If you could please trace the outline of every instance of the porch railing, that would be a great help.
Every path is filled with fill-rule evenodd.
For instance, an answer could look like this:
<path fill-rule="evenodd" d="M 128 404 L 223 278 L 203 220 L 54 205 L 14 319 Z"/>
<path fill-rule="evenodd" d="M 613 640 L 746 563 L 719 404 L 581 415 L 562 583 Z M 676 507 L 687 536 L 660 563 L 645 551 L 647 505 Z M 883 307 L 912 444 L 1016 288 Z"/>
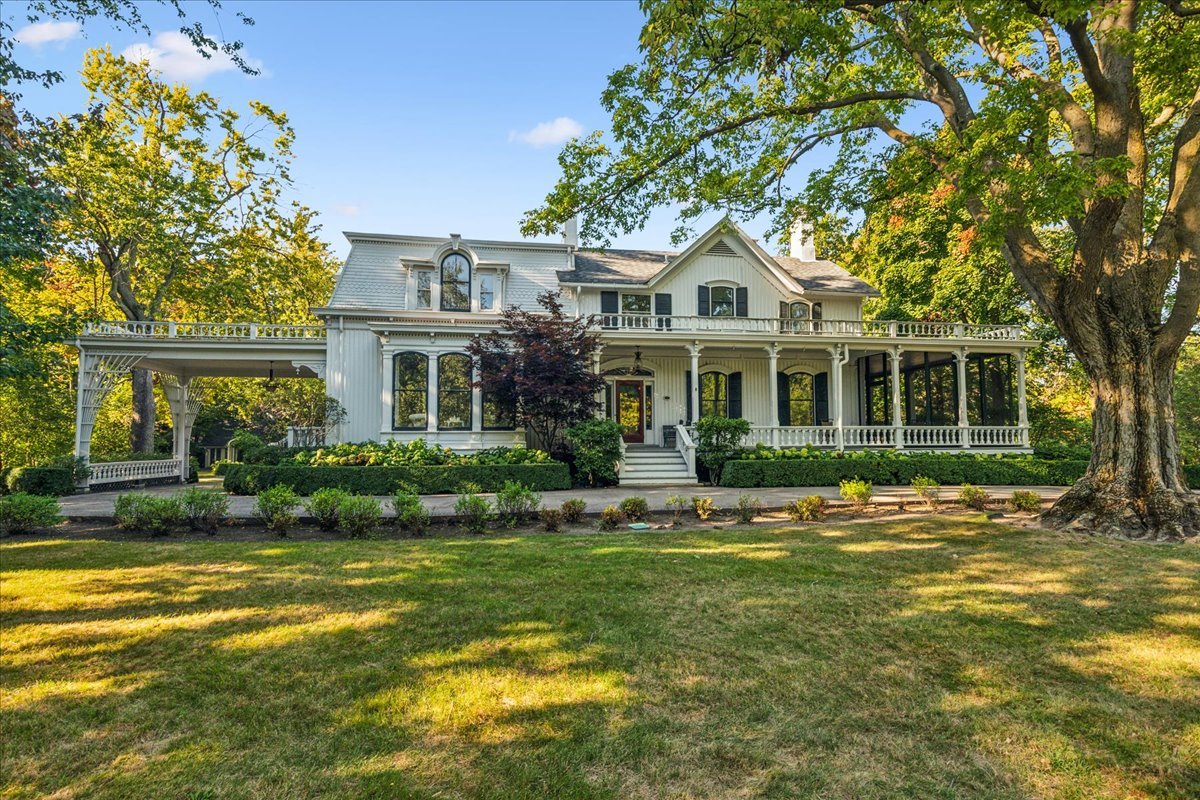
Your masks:
<path fill-rule="evenodd" d="M 94 463 L 90 464 L 89 485 L 128 482 L 159 478 L 181 477 L 181 459 L 157 459 L 150 460 Z"/>
<path fill-rule="evenodd" d="M 962 323 L 883 320 L 803 320 L 780 318 L 712 317 L 677 315 L 607 314 L 600 317 L 601 328 L 608 330 L 658 331 L 693 333 L 727 332 L 732 333 L 756 333 L 788 336 L 896 338 L 933 338 L 1014 341 L 1022 339 L 1021 327 L 1014 325 L 986 325 Z"/>
<path fill-rule="evenodd" d="M 293 325 L 250 323 L 224 323 L 157 321 L 104 321 L 86 323 L 81 334 L 86 337 L 123 338 L 229 340 L 323 340 L 326 334 L 324 325 Z"/>
<path fill-rule="evenodd" d="M 966 448 L 1020 449 L 1029 447 L 1028 426 L 907 426 L 901 427 L 870 425 L 846 425 L 841 428 L 842 447 L 850 449 L 890 448 L 933 449 L 964 449 L 964 436 Z M 838 448 L 838 426 L 751 426 L 749 433 L 743 441 L 743 446 L 752 447 L 761 444 L 769 447 L 792 448 L 803 447 Z M 689 436 L 689 441 L 694 441 L 695 427 L 677 426 L 678 430 Z"/>
<path fill-rule="evenodd" d="M 689 430 L 688 426 L 680 425 L 676 425 L 676 447 L 684 459 L 687 468 L 688 476 L 693 477 L 697 476 L 696 465 L 696 446 L 692 434 L 695 429 Z"/>

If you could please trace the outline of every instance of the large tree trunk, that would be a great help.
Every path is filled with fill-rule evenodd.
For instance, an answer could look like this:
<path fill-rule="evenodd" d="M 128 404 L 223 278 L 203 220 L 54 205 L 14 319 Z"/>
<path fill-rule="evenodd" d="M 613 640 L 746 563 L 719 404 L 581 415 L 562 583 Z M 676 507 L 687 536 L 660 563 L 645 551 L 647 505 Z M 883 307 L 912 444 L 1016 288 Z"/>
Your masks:
<path fill-rule="evenodd" d="M 153 375 L 150 370 L 134 368 L 131 372 L 132 380 L 132 417 L 130 443 L 131 451 L 139 453 L 153 453 L 156 416 Z"/>
<path fill-rule="evenodd" d="M 1042 518 L 1056 527 L 1141 539 L 1180 539 L 1200 535 L 1200 498 L 1189 492 L 1181 468 L 1172 394 L 1177 352 L 1169 358 L 1155 357 L 1155 333 L 1141 326 L 1132 329 L 1111 319 L 1105 330 L 1106 348 L 1087 363 L 1093 394 L 1093 449 L 1088 471 Z"/>

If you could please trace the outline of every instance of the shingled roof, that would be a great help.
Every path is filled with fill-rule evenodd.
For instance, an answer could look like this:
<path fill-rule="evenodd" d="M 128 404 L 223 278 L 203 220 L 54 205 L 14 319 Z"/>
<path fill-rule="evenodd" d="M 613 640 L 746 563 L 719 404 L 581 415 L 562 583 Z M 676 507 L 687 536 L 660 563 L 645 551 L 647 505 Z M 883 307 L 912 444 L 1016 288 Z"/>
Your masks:
<path fill-rule="evenodd" d="M 663 251 L 629 250 L 595 250 L 581 249 L 576 252 L 574 270 L 559 271 L 558 276 L 561 283 L 608 284 L 645 284 L 671 263 L 678 253 Z M 879 296 L 879 291 L 833 262 L 825 260 L 807 261 L 785 256 L 773 256 L 773 260 L 807 291 Z"/>

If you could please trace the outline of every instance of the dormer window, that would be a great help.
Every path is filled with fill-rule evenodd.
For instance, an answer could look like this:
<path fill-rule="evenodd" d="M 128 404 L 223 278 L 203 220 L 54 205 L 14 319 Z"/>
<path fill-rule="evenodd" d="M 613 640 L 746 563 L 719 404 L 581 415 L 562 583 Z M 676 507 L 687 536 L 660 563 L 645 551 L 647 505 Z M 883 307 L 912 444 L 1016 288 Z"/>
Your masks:
<path fill-rule="evenodd" d="M 713 286 L 711 289 L 711 316 L 718 317 L 733 317 L 735 310 L 735 292 L 734 287 L 724 286 Z"/>
<path fill-rule="evenodd" d="M 432 309 L 432 270 L 417 270 L 415 273 L 415 285 L 416 299 L 415 308 L 420 309 Z"/>
<path fill-rule="evenodd" d="M 465 256 L 459 253 L 451 253 L 444 258 L 441 263 L 441 311 L 470 311 L 471 263 Z"/>

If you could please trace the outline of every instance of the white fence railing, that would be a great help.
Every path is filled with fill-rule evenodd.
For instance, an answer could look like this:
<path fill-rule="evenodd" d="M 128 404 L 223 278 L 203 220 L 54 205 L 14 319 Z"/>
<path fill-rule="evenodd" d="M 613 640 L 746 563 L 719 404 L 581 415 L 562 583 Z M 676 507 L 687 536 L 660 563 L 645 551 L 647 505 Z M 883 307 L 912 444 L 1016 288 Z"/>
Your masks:
<path fill-rule="evenodd" d="M 896 447 L 896 428 L 887 426 L 844 426 L 843 431 L 843 439 L 845 447 L 856 448 L 891 448 Z"/>
<path fill-rule="evenodd" d="M 833 447 L 837 445 L 837 428 L 830 426 L 782 426 L 778 427 L 762 426 L 752 426 L 744 443 L 750 447 L 760 443 L 768 446 L 788 448 L 809 446 L 822 447 Z"/>
<path fill-rule="evenodd" d="M 1028 447 L 1028 426 L 908 426 L 904 427 L 848 425 L 840 428 L 842 447 L 850 449 L 889 448 L 936 449 L 963 449 L 963 435 L 967 437 L 970 447 L 977 448 L 1016 449 Z M 790 448 L 804 447 L 833 448 L 838 446 L 838 426 L 751 426 L 749 433 L 741 443 L 749 448 L 761 444 L 769 447 Z M 695 427 L 677 426 L 678 430 L 688 435 L 690 443 L 696 439 Z M 899 434 L 901 445 L 896 441 Z"/>
<path fill-rule="evenodd" d="M 972 426 L 968 428 L 969 442 L 972 447 L 1029 447 L 1028 426 Z"/>
<path fill-rule="evenodd" d="M 149 321 L 104 321 L 87 323 L 82 332 L 82 336 L 113 338 L 230 340 L 281 340 L 290 341 L 321 340 L 325 338 L 325 327 L 321 325 L 291 325 L 248 323 L 228 323 Z"/>
<path fill-rule="evenodd" d="M 288 428 L 285 443 L 287 447 L 322 447 L 325 443 L 326 432 L 325 428 L 317 426 L 309 427 L 299 427 L 293 426 Z"/>
<path fill-rule="evenodd" d="M 964 429 L 957 426 L 910 426 L 901 428 L 905 447 L 946 448 L 963 446 L 962 438 Z"/>
<path fill-rule="evenodd" d="M 728 332 L 733 333 L 756 333 L 776 335 L 893 338 L 956 339 L 1014 341 L 1022 339 L 1021 327 L 1014 325 L 983 325 L 963 323 L 880 320 L 805 320 L 781 318 L 712 317 L 677 315 L 621 314 L 600 315 L 600 326 L 606 330 L 663 331 L 690 333 Z"/>
<path fill-rule="evenodd" d="M 156 459 L 151 460 L 91 463 L 90 468 L 89 485 L 125 482 L 159 478 L 178 478 L 181 474 L 181 459 Z"/>
<path fill-rule="evenodd" d="M 685 425 L 676 425 L 676 447 L 683 457 L 687 468 L 688 476 L 693 477 L 697 476 L 696 465 L 696 447 L 692 433 Z"/>

